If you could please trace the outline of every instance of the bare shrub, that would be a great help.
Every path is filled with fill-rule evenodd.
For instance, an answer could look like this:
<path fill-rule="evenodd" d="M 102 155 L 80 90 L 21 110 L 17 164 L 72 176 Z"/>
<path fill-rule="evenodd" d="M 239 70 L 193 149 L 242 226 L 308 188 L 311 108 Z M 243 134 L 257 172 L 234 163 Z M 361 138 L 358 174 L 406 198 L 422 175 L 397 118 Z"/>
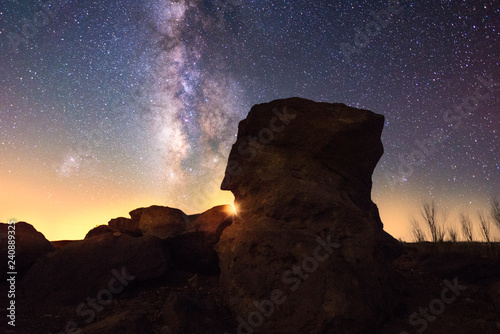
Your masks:
<path fill-rule="evenodd" d="M 421 210 L 421 215 L 424 219 L 424 223 L 428 226 L 431 236 L 432 242 L 443 242 L 446 232 L 444 227 L 438 222 L 437 211 L 437 207 L 434 201 L 430 202 L 423 202 Z M 446 219 L 444 214 L 443 220 Z"/>
<path fill-rule="evenodd" d="M 449 225 L 448 228 L 448 232 L 449 240 L 452 242 L 457 242 L 458 240 L 458 232 L 455 226 L 451 225 Z"/>
<path fill-rule="evenodd" d="M 481 233 L 484 239 L 487 243 L 490 243 L 491 242 L 490 233 L 490 224 L 489 220 L 487 220 L 482 211 L 478 211 L 478 218 L 480 223 Z"/>
<path fill-rule="evenodd" d="M 494 223 L 496 227 L 500 230 L 500 200 L 499 202 L 498 198 L 492 198 L 491 203 L 491 211 L 490 213 Z"/>
<path fill-rule="evenodd" d="M 426 240 L 426 236 L 425 233 L 420 226 L 419 222 L 414 218 L 411 218 L 411 230 L 412 238 L 414 242 L 422 242 Z"/>
<path fill-rule="evenodd" d="M 473 242 L 473 226 L 471 221 L 468 215 L 461 213 L 460 216 L 460 222 L 462 230 L 462 236 L 464 240 L 464 241 Z"/>

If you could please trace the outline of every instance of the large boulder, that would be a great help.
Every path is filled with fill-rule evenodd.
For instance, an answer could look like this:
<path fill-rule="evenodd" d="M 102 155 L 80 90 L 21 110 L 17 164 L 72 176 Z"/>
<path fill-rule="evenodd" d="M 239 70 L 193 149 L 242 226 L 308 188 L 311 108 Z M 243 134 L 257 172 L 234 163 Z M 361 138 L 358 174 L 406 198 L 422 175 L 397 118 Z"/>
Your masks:
<path fill-rule="evenodd" d="M 142 232 L 139 228 L 139 225 L 140 215 L 139 218 L 133 219 L 122 217 L 115 218 L 109 221 L 108 223 L 109 227 L 116 231 L 134 236 L 142 236 Z M 134 213 L 134 217 L 135 215 L 135 211 L 131 211 Z"/>
<path fill-rule="evenodd" d="M 397 304 L 391 288 L 392 281 L 391 260 L 402 252 L 399 243 L 385 232 L 376 205 L 371 201 L 372 173 L 384 150 L 380 138 L 385 118 L 368 110 L 360 110 L 340 104 L 319 103 L 298 98 L 292 98 L 254 106 L 245 120 L 240 122 L 237 139 L 231 150 L 222 189 L 234 192 L 238 215 L 233 224 L 225 229 L 216 248 L 220 258 L 221 282 L 227 303 L 237 318 L 241 332 L 268 333 L 345 333 L 368 332 L 378 329 Z"/>
<path fill-rule="evenodd" d="M 189 216 L 190 222 L 186 230 L 183 234 L 173 237 L 167 239 L 170 253 L 173 261 L 180 267 L 186 270 L 197 273 L 215 273 L 219 271 L 219 261 L 218 256 L 214 248 L 218 242 L 223 231 L 227 227 L 231 224 L 234 218 L 234 214 L 231 205 L 221 205 L 210 209 L 200 214 Z"/>
<path fill-rule="evenodd" d="M 2 261 L 2 272 L 0 276 L 3 281 L 7 272 L 16 271 L 19 275 L 23 275 L 35 261 L 37 259 L 41 256 L 56 249 L 47 239 L 46 239 L 42 233 L 37 231 L 33 226 L 25 222 L 16 222 L 10 229 L 8 224 L 0 223 L 0 261 Z M 15 240 L 15 258 L 8 259 L 9 234 L 12 236 L 11 240 Z M 8 260 L 14 259 L 15 270 L 9 270 L 8 266 Z"/>
<path fill-rule="evenodd" d="M 146 208 L 142 208 L 134 210 L 130 214 L 133 220 L 136 220 L 139 215 L 140 215 L 138 226 L 143 235 L 153 235 L 163 239 L 183 233 L 186 229 L 189 220 L 187 215 L 179 209 L 160 206 L 153 206 Z"/>
<path fill-rule="evenodd" d="M 129 213 L 131 217 L 130 219 L 122 217 L 112 219 L 108 224 L 113 230 L 133 236 L 152 235 L 164 239 L 184 233 L 190 220 L 188 216 L 182 211 L 175 208 L 154 205 L 149 207 L 135 209 Z"/>
<path fill-rule="evenodd" d="M 99 225 L 89 231 L 86 235 L 84 239 L 87 239 L 96 236 L 108 233 L 113 233 L 117 231 L 115 230 L 108 225 Z"/>
<path fill-rule="evenodd" d="M 69 305 L 84 302 L 89 298 L 95 298 L 103 300 L 113 298 L 130 284 L 159 277 L 166 272 L 169 262 L 169 254 L 162 249 L 162 242 L 159 238 L 152 236 L 136 238 L 118 232 L 113 234 L 108 233 L 99 235 L 80 241 L 76 241 L 50 254 L 40 258 L 30 269 L 22 281 L 23 289 L 28 299 L 40 305 L 49 306 Z"/>

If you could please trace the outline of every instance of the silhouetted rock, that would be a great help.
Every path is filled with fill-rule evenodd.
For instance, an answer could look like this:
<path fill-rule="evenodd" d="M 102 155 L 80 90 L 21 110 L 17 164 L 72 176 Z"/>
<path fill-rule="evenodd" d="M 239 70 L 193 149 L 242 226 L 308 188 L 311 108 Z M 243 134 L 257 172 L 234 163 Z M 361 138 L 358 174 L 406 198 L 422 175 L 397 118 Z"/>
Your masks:
<path fill-rule="evenodd" d="M 99 235 L 108 233 L 112 233 L 116 232 L 114 229 L 107 225 L 99 225 L 89 231 L 86 235 L 84 239 L 86 239 Z"/>
<path fill-rule="evenodd" d="M 375 330 L 392 312 L 395 302 L 391 287 L 390 260 L 402 253 L 399 243 L 385 232 L 376 206 L 371 200 L 372 173 L 384 150 L 380 139 L 385 117 L 366 110 L 360 110 L 340 104 L 317 103 L 299 98 L 292 98 L 254 106 L 245 120 L 239 123 L 237 140 L 231 150 L 222 189 L 233 191 L 238 208 L 238 216 L 230 227 L 225 229 L 216 248 L 220 257 L 221 281 L 227 302 L 234 313 L 240 317 L 242 328 L 250 326 L 254 333 L 354 333 Z"/>
<path fill-rule="evenodd" d="M 126 218 L 122 217 L 116 218 L 109 221 L 108 224 L 112 229 L 120 232 L 134 236 L 142 236 L 142 233 L 139 227 L 140 214 L 138 218 L 135 214 L 135 211 L 132 211 L 134 214 L 135 219 Z"/>
<path fill-rule="evenodd" d="M 130 212 L 133 221 L 138 221 L 138 228 L 142 235 L 153 235 L 163 239 L 181 234 L 186 231 L 186 228 L 189 221 L 188 216 L 178 209 L 160 206 L 149 206 L 151 207 L 137 209 Z"/>
<path fill-rule="evenodd" d="M 112 219 L 108 223 L 109 227 L 115 231 L 137 237 L 145 235 L 152 235 L 164 239 L 184 233 L 189 222 L 189 217 L 179 209 L 155 205 L 148 207 L 135 209 L 129 213 L 131 218 L 120 217 Z"/>
<path fill-rule="evenodd" d="M 85 302 L 87 298 L 104 298 L 114 297 L 125 287 L 133 282 L 142 281 L 158 277 L 165 273 L 169 262 L 169 257 L 161 247 L 161 240 L 153 236 L 136 238 L 123 234 L 114 234 L 106 233 L 85 240 L 74 242 L 50 254 L 39 259 L 29 270 L 23 280 L 23 289 L 30 300 L 44 306 L 61 305 L 68 305 Z M 101 289 L 107 290 L 103 296 L 99 296 Z"/>
<path fill-rule="evenodd" d="M 208 272 L 213 273 L 219 271 L 219 261 L 218 256 L 214 249 L 224 229 L 232 223 L 234 216 L 231 212 L 231 206 L 227 205 L 220 205 L 200 214 L 189 216 L 190 222 L 188 226 L 187 231 L 180 235 L 167 239 L 172 260 L 180 267 L 187 270 L 198 273 Z"/>
<path fill-rule="evenodd" d="M 8 271 L 16 271 L 19 275 L 23 275 L 35 261 L 37 259 L 41 256 L 55 249 L 53 245 L 45 238 L 43 234 L 39 232 L 31 225 L 25 222 L 18 222 L 13 225 L 15 229 L 10 228 L 10 235 L 15 237 L 15 258 L 13 258 L 15 270 L 8 270 L 8 260 L 13 260 L 8 258 L 9 226 L 8 224 L 0 223 L 0 261 L 2 261 L 2 272 L 0 275 L 3 281 Z"/>

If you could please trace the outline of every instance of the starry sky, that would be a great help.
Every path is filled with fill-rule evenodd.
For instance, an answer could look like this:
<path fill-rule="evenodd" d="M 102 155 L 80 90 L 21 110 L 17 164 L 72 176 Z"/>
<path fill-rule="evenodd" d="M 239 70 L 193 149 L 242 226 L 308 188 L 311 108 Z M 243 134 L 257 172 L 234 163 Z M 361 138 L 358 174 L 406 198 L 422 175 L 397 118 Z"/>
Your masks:
<path fill-rule="evenodd" d="M 500 6 L 498 1 L 347 1 L 177 0 L 101 1 L 14 0 L 1 2 L 0 16 L 0 222 L 14 219 L 30 222 L 50 240 L 80 239 L 93 227 L 139 207 L 157 204 L 180 208 L 190 215 L 233 200 L 232 194 L 219 190 L 231 145 L 236 139 L 237 125 L 254 104 L 295 96 L 326 102 L 339 102 L 385 115 L 386 121 L 382 139 L 386 150 L 374 174 L 373 199 L 378 206 L 386 230 L 397 238 L 410 239 L 409 218 L 415 216 L 421 201 L 434 199 L 441 209 L 448 212 L 448 224 L 456 223 L 456 213 L 487 209 L 490 198 L 500 195 L 500 35 Z"/>

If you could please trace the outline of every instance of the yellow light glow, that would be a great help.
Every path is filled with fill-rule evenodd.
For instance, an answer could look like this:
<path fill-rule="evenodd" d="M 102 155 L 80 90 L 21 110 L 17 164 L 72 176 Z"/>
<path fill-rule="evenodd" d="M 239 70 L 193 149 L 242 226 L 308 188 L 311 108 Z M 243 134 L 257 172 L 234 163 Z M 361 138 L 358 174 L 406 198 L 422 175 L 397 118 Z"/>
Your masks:
<path fill-rule="evenodd" d="M 233 202 L 232 205 L 231 203 L 228 209 L 230 214 L 233 215 L 237 216 L 237 212 L 238 212 L 236 203 Z"/>

